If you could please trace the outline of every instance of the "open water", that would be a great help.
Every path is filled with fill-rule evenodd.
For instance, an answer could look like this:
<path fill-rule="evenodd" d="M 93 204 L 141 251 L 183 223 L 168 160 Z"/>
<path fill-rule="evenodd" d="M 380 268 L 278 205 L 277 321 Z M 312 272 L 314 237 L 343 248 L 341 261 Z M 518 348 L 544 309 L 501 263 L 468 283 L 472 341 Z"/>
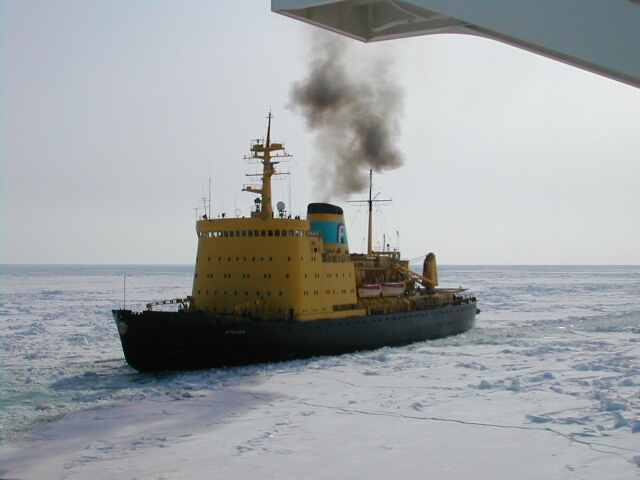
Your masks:
<path fill-rule="evenodd" d="M 190 373 L 140 374 L 126 366 L 110 310 L 124 305 L 135 310 L 143 309 L 147 302 L 183 297 L 191 293 L 193 266 L 25 266 L 11 265 L 3 267 L 0 277 L 0 427 L 0 441 L 11 443 L 27 440 L 32 429 L 70 413 L 115 403 L 133 401 L 156 395 L 172 395 L 188 386 L 226 384 L 258 367 L 213 370 L 198 374 Z M 497 344 L 519 338 L 552 334 L 558 330 L 609 331 L 631 330 L 637 333 L 640 328 L 640 266 L 439 266 L 441 286 L 466 287 L 478 297 L 481 314 L 475 329 L 461 336 L 430 342 L 431 346 Z"/>

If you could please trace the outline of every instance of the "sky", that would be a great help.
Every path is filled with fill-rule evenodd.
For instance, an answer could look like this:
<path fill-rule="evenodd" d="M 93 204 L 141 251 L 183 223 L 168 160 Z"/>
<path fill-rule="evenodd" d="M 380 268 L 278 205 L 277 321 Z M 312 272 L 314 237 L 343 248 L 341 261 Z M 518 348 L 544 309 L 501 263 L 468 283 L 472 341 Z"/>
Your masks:
<path fill-rule="evenodd" d="M 286 167 L 292 174 L 274 184 L 274 201 L 283 200 L 293 215 L 304 215 L 307 202 L 328 200 L 314 179 L 323 167 L 323 155 L 300 114 L 289 105 L 292 85 L 306 76 L 313 27 L 270 12 L 270 1 L 45 1 L 26 0 L 0 2 L 1 34 L 0 81 L 2 197 L 0 263 L 61 264 L 193 264 L 197 243 L 195 232 L 196 209 L 211 190 L 211 214 L 247 215 L 255 196 L 241 191 L 249 168 L 242 157 L 249 153 L 250 140 L 266 135 L 266 113 L 273 112 L 272 138 L 284 141 L 292 159 Z M 377 209 L 375 244 L 387 243 L 414 259 L 433 250 L 442 264 L 640 264 L 640 90 L 503 44 L 462 35 L 434 35 L 370 44 L 348 41 L 349 53 L 361 61 L 390 58 L 393 75 L 404 91 L 398 148 L 405 160 L 401 167 L 374 176 L 374 193 L 394 201 Z M 346 198 L 330 198 L 344 207 L 351 251 L 366 250 L 364 209 L 347 205 Z"/>

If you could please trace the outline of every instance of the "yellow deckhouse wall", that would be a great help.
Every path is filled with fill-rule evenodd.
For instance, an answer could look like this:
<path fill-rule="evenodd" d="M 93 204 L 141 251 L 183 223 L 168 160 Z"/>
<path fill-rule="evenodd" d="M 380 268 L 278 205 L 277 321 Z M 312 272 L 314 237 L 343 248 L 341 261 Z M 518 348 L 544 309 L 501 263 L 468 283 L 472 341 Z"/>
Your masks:
<path fill-rule="evenodd" d="M 349 262 L 335 263 L 323 263 L 324 244 L 322 239 L 316 231 L 311 231 L 309 220 L 247 218 L 202 220 L 197 222 L 196 228 L 199 239 L 192 295 L 195 308 L 219 314 L 241 314 L 273 319 L 313 320 L 319 318 L 338 318 L 363 314 L 356 306 L 355 275 L 353 264 Z"/>

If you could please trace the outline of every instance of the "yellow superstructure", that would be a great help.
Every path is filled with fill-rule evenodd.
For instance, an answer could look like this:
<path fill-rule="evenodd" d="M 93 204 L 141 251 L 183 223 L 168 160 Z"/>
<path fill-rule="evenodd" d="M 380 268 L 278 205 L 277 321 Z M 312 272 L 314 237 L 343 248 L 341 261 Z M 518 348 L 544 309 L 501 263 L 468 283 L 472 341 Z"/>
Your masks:
<path fill-rule="evenodd" d="M 354 266 L 345 255 L 342 259 L 333 252 L 327 254 L 322 236 L 310 229 L 310 220 L 253 217 L 255 218 L 202 220 L 196 224 L 199 239 L 192 297 L 195 308 L 207 310 L 213 313 L 233 314 L 272 319 L 276 318 L 302 320 L 363 315 L 363 311 L 357 307 Z"/>
<path fill-rule="evenodd" d="M 261 187 L 245 187 L 245 191 L 260 194 L 261 198 L 250 218 L 216 219 L 203 219 L 197 222 L 198 246 L 191 303 L 191 308 L 218 314 L 238 315 L 253 318 L 273 319 L 312 320 L 320 318 L 340 318 L 362 315 L 366 312 L 358 306 L 354 265 L 349 260 L 346 236 L 334 243 L 325 243 L 322 233 L 312 228 L 335 225 L 345 227 L 340 207 L 321 204 L 317 213 L 309 213 L 307 220 L 274 217 L 271 196 L 271 178 L 275 173 L 276 157 L 272 152 L 285 149 L 282 143 L 270 143 L 270 115 L 266 142 L 256 142 L 251 146 L 252 158 L 258 159 L 263 166 Z"/>

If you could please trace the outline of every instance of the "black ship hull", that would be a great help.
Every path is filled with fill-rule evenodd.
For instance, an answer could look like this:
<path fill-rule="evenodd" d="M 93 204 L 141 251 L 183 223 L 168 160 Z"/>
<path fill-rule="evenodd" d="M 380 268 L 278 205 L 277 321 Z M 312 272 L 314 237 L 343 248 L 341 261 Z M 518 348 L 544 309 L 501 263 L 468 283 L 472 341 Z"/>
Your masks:
<path fill-rule="evenodd" d="M 287 321 L 264 321 L 233 319 L 212 316 L 204 312 L 180 312 L 113 310 L 113 315 L 118 328 L 125 357 L 129 365 L 141 372 L 168 370 L 186 370 L 279 361 L 376 349 L 386 346 L 397 346 L 459 334 L 471 329 L 475 321 L 476 303 L 472 299 L 422 310 L 381 314 L 340 319 L 325 319 L 305 322 Z"/>

